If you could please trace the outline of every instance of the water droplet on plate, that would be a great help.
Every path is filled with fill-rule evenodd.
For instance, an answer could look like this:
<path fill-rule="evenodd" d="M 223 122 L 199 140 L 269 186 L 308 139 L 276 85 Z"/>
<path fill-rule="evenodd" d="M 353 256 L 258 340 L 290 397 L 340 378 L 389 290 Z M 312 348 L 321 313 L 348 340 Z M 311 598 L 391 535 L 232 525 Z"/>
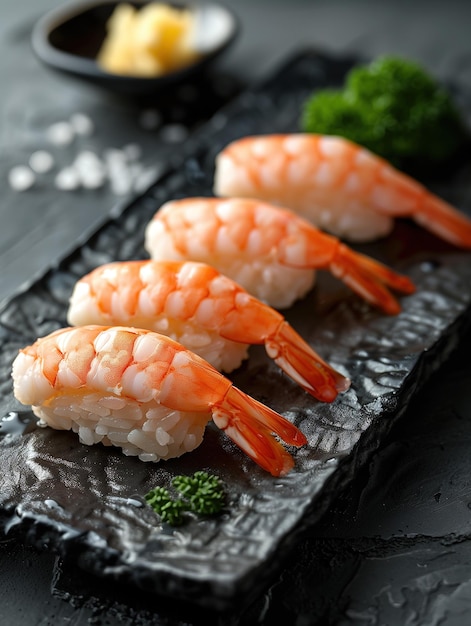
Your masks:
<path fill-rule="evenodd" d="M 19 435 L 23 433 L 32 420 L 32 417 L 30 413 L 25 413 L 23 414 L 13 411 L 1 418 L 0 423 L 0 436 L 13 435 Z"/>
<path fill-rule="evenodd" d="M 58 510 L 62 510 L 62 508 L 55 500 L 51 499 L 46 499 L 44 503 L 47 507 L 53 509 Z"/>
<path fill-rule="evenodd" d="M 430 273 L 440 267 L 440 263 L 438 261 L 434 260 L 429 260 L 421 263 L 420 268 L 423 273 Z"/>

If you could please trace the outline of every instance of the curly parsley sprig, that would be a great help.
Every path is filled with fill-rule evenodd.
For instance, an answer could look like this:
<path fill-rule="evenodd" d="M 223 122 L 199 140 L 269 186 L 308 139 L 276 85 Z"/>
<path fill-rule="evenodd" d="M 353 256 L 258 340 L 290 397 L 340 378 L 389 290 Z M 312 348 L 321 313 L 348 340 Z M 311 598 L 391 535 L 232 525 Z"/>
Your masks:
<path fill-rule="evenodd" d="M 317 90 L 308 97 L 303 106 L 300 123 L 301 129 L 305 132 L 342 136 L 364 146 L 373 152 L 387 159 L 401 169 L 406 169 L 418 161 L 433 164 L 443 163 L 450 159 L 469 142 L 469 132 L 466 128 L 462 114 L 453 100 L 451 93 L 436 80 L 424 67 L 412 60 L 391 55 L 384 55 L 365 65 L 357 65 L 346 74 L 344 85 L 339 88 L 328 88 Z"/>
<path fill-rule="evenodd" d="M 199 515 L 213 515 L 219 513 L 224 505 L 225 497 L 223 486 L 219 478 L 204 471 L 197 471 L 192 476 L 178 475 L 174 477 L 171 484 L 177 494 L 174 498 L 169 490 L 163 487 L 157 487 L 148 492 L 145 496 L 146 501 L 161 518 L 165 522 L 172 526 L 180 526 L 184 521 L 184 512 L 189 511 Z"/>
<path fill-rule="evenodd" d="M 165 522 L 172 526 L 180 526 L 183 522 L 183 513 L 186 508 L 186 503 L 180 499 L 173 499 L 169 491 L 163 487 L 156 487 L 145 495 L 145 499 L 152 508 L 162 519 Z"/>

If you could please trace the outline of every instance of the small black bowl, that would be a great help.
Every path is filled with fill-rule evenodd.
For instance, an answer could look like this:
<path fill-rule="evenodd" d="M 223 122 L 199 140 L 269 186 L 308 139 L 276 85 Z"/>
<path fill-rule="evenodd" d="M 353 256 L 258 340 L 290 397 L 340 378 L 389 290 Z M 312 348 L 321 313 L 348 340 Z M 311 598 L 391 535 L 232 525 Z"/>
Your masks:
<path fill-rule="evenodd" d="M 198 61 L 182 69 L 157 77 L 137 77 L 120 75 L 107 72 L 98 65 L 96 58 L 106 35 L 106 24 L 115 8 L 121 2 L 114 0 L 75 2 L 51 11 L 40 19 L 33 28 L 32 37 L 32 48 L 37 57 L 50 68 L 87 81 L 111 91 L 131 96 L 150 95 L 192 79 L 223 53 L 239 33 L 239 22 L 231 10 L 217 3 L 184 5 L 169 2 L 165 4 L 181 8 L 186 7 L 198 13 L 198 30 L 197 37 L 200 44 L 201 57 Z M 128 3 L 136 7 L 141 7 L 150 2 L 132 0 Z"/>

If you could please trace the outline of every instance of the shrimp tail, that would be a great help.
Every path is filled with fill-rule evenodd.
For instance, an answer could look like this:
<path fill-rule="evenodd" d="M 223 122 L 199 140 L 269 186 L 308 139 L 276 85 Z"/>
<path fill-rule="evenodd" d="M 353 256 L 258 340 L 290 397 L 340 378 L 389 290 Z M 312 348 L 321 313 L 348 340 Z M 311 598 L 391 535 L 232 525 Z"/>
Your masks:
<path fill-rule="evenodd" d="M 418 208 L 412 216 L 417 223 L 445 240 L 459 247 L 471 248 L 471 222 L 470 218 L 453 207 L 446 202 L 435 196 L 428 194 L 427 199 L 423 206 Z"/>
<path fill-rule="evenodd" d="M 378 307 L 384 312 L 393 316 L 400 312 L 401 306 L 388 288 L 406 294 L 414 293 L 415 285 L 407 276 L 397 273 L 383 264 L 355 251 L 340 243 L 336 254 L 330 263 L 330 268 L 333 274 L 344 282 L 354 291 L 369 302 Z"/>
<path fill-rule="evenodd" d="M 283 321 L 278 327 L 275 333 L 265 340 L 265 346 L 267 353 L 277 364 L 284 371 L 300 385 L 306 391 L 318 399 L 325 402 L 332 402 L 340 392 L 346 391 L 350 385 L 350 380 L 338 372 L 322 359 L 314 351 L 287 322 Z"/>
<path fill-rule="evenodd" d="M 281 476 L 287 474 L 294 466 L 294 460 L 291 455 L 279 442 L 273 435 L 277 434 L 285 443 L 298 447 L 306 444 L 307 440 L 303 433 L 290 422 L 268 407 L 254 399 L 249 397 L 235 387 L 231 386 L 223 401 L 212 408 L 212 418 L 217 427 L 224 431 L 230 439 L 261 467 L 268 471 L 274 476 Z"/>

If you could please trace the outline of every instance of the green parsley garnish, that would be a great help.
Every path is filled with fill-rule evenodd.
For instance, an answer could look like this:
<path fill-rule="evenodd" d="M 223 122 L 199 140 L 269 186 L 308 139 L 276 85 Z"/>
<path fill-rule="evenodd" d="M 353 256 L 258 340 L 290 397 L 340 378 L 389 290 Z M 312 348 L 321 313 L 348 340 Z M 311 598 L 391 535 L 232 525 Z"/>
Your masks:
<path fill-rule="evenodd" d="M 225 493 L 221 482 L 219 478 L 204 471 L 197 471 L 192 476 L 178 475 L 174 477 L 171 484 L 176 493 L 175 497 L 165 487 L 157 487 L 148 492 L 145 496 L 146 501 L 161 518 L 165 522 L 172 526 L 180 526 L 184 521 L 184 514 L 187 510 L 202 516 L 218 514 L 221 510 L 225 501 Z"/>
<path fill-rule="evenodd" d="M 408 59 L 392 56 L 382 56 L 367 65 L 356 66 L 346 75 L 344 86 L 339 89 L 325 89 L 315 92 L 305 101 L 300 123 L 303 132 L 342 136 L 364 146 L 376 154 L 385 158 L 398 167 L 406 169 L 408 165 L 424 159 L 428 163 L 441 163 L 454 156 L 469 138 L 463 120 L 448 91 L 442 86 L 420 65 Z"/>

